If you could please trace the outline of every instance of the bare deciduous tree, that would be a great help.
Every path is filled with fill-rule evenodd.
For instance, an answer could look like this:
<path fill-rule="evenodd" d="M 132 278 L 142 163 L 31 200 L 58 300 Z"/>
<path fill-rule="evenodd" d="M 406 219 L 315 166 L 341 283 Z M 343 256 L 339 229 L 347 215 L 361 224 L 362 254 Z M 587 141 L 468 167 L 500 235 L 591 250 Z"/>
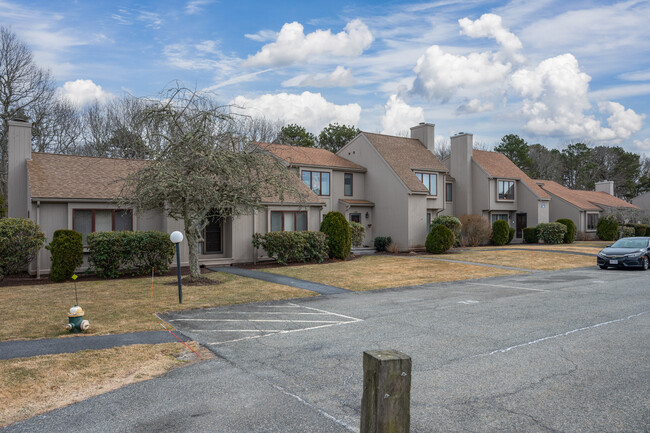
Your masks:
<path fill-rule="evenodd" d="M 7 164 L 8 160 L 7 147 L 8 121 L 20 115 L 31 119 L 34 112 L 39 110 L 38 106 L 49 105 L 54 95 L 54 83 L 48 71 L 37 66 L 29 49 L 10 29 L 4 26 L 0 26 L 0 116 L 1 120 L 0 131 L 0 194 L 6 197 L 7 189 Z"/>

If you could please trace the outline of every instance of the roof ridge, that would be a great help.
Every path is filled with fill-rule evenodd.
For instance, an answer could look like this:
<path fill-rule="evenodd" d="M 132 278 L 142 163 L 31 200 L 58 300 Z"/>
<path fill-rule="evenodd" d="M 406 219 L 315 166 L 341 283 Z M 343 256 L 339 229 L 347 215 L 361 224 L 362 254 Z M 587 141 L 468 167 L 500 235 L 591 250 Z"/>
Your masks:
<path fill-rule="evenodd" d="M 36 152 L 32 151 L 31 154 L 41 155 L 63 157 L 88 158 L 96 159 L 109 160 L 132 161 L 151 161 L 151 160 L 135 158 L 116 158 L 100 156 L 88 155 L 65 154 L 44 152 Z"/>

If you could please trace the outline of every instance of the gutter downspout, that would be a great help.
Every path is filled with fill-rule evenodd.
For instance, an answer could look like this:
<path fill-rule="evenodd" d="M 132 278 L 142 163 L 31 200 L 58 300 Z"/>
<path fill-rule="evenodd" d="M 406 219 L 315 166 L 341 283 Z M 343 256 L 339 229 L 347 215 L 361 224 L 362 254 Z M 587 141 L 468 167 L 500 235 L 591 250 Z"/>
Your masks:
<path fill-rule="evenodd" d="M 36 256 L 36 279 L 40 279 L 41 275 L 40 274 L 40 250 L 39 252 Z M 36 208 L 36 223 L 40 228 L 40 200 L 36 202 L 37 207 Z"/>

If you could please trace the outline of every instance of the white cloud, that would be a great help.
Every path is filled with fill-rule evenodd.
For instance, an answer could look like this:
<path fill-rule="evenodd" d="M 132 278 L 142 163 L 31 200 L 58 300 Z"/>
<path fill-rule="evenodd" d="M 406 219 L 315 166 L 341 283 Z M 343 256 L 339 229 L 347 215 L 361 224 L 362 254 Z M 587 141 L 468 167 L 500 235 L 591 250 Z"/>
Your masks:
<path fill-rule="evenodd" d="M 219 48 L 219 41 L 206 40 L 196 44 L 177 43 L 168 45 L 163 48 L 163 53 L 167 60 L 169 66 L 181 69 L 190 70 L 202 70 L 215 72 L 215 78 L 220 79 L 231 76 L 239 71 L 238 64 L 242 61 L 238 58 L 229 56 L 223 53 Z"/>
<path fill-rule="evenodd" d="M 527 121 L 524 127 L 530 132 L 541 135 L 555 135 L 573 137 L 584 137 L 599 141 L 620 141 L 641 129 L 643 116 L 638 115 L 631 109 L 626 109 L 620 104 L 612 102 L 599 102 L 600 111 L 610 115 L 607 121 L 609 127 L 604 127 L 594 116 L 584 113 L 592 107 L 588 98 L 589 83 L 592 78 L 580 70 L 577 59 L 570 53 L 543 60 L 535 69 L 521 69 L 512 74 L 511 81 L 512 87 L 524 98 L 522 112 Z"/>
<path fill-rule="evenodd" d="M 466 114 L 477 113 L 494 110 L 494 104 L 490 102 L 483 103 L 481 100 L 474 98 L 465 103 L 461 104 L 456 110 L 457 114 Z"/>
<path fill-rule="evenodd" d="M 277 38 L 280 33 L 270 30 L 261 30 L 254 34 L 245 34 L 245 38 L 259 42 L 266 42 L 271 41 Z"/>
<path fill-rule="evenodd" d="M 416 125 L 424 121 L 424 113 L 422 107 L 413 107 L 409 105 L 397 95 L 391 95 L 385 106 L 385 113 L 381 119 L 382 130 L 381 133 L 386 134 L 398 134 L 402 133 L 412 126 Z"/>
<path fill-rule="evenodd" d="M 644 151 L 650 151 L 650 138 L 646 138 L 642 141 L 643 140 L 634 140 L 634 143 L 637 148 Z"/>
<path fill-rule="evenodd" d="M 338 66 L 331 74 L 303 74 L 282 82 L 283 87 L 304 87 L 308 86 L 315 87 L 346 87 L 354 85 L 354 78 L 350 70 L 342 66 Z"/>
<path fill-rule="evenodd" d="M 300 62 L 304 62 L 323 55 L 353 57 L 359 56 L 372 42 L 374 38 L 367 26 L 361 21 L 357 19 L 348 23 L 340 33 L 332 34 L 330 30 L 317 30 L 312 33 L 305 35 L 303 26 L 297 22 L 288 23 L 284 24 L 275 42 L 267 44 L 255 55 L 251 56 L 244 62 L 244 66 L 284 66 Z"/>
<path fill-rule="evenodd" d="M 79 107 L 96 102 L 104 103 L 115 96 L 109 92 L 104 91 L 101 86 L 96 84 L 91 80 L 78 79 L 74 81 L 68 81 L 59 89 L 59 93 L 66 98 Z"/>
<path fill-rule="evenodd" d="M 629 81 L 650 81 L 650 69 L 645 69 L 647 70 L 643 70 L 625 73 L 619 75 L 619 78 Z"/>
<path fill-rule="evenodd" d="M 426 50 L 425 54 L 419 58 L 415 67 L 416 78 L 411 93 L 416 94 L 422 94 L 429 99 L 447 100 L 461 89 L 479 88 L 504 81 L 511 68 L 509 63 L 504 64 L 497 60 L 494 54 L 489 52 L 477 53 L 471 53 L 466 56 L 446 53 L 437 45 L 433 45 Z"/>
<path fill-rule="evenodd" d="M 335 122 L 347 125 L 357 125 L 360 119 L 361 107 L 357 104 L 337 105 L 328 101 L 319 93 L 313 93 L 305 91 L 301 94 L 292 94 L 284 93 L 263 95 L 256 98 L 248 98 L 240 95 L 230 102 L 234 111 L 256 117 L 264 117 L 271 120 L 277 120 L 289 123 L 297 123 L 304 127 L 311 132 L 317 133 L 330 123 Z"/>
<path fill-rule="evenodd" d="M 204 9 L 201 7 L 209 4 L 213 2 L 215 0 L 191 0 L 186 4 L 185 9 L 186 13 L 191 15 L 192 14 L 196 14 L 202 11 Z"/>
<path fill-rule="evenodd" d="M 512 33 L 502 25 L 502 20 L 500 16 L 489 13 L 483 15 L 477 20 L 473 21 L 467 18 L 463 18 L 458 21 L 461 27 L 461 33 L 473 38 L 478 38 L 485 37 L 494 38 L 503 48 L 505 52 L 514 59 L 520 62 L 525 58 L 517 52 L 523 48 L 521 41 L 517 36 Z"/>

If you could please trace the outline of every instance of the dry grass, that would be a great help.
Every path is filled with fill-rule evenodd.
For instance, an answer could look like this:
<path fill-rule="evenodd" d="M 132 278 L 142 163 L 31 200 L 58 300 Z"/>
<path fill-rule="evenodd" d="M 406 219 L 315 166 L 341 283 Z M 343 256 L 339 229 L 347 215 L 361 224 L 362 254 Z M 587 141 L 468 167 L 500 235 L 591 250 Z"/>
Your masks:
<path fill-rule="evenodd" d="M 269 272 L 294 277 L 353 290 L 367 290 L 450 281 L 516 274 L 520 272 L 477 266 L 412 258 L 407 256 L 391 256 L 364 256 L 356 260 L 316 265 L 276 268 L 265 271 Z"/>
<path fill-rule="evenodd" d="M 154 345 L 138 345 L 102 350 L 91 350 L 70 354 L 51 355 L 0 361 L 0 402 L 0 427 L 116 389 L 129 384 L 146 380 L 159 376 L 172 369 L 193 362 L 198 358 L 181 343 L 169 343 Z M 208 350 L 202 350 L 200 356 L 210 356 Z M 192 343 L 196 351 L 196 343 Z"/>
<path fill-rule="evenodd" d="M 614 242 L 600 241 L 579 241 L 571 244 L 560 244 L 556 245 L 542 244 L 512 244 L 501 247 L 496 247 L 492 246 L 488 247 L 481 247 L 477 249 L 486 248 L 505 248 L 503 249 L 511 248 L 534 249 L 542 249 L 550 251 L 559 251 L 582 252 L 596 254 L 608 245 L 610 245 Z"/>
<path fill-rule="evenodd" d="M 587 256 L 555 253 L 551 251 L 547 252 L 532 251 L 513 251 L 509 250 L 497 251 L 487 251 L 480 249 L 475 249 L 456 253 L 430 257 L 436 257 L 480 263 L 500 265 L 528 269 L 541 270 L 556 270 L 576 268 L 596 265 L 596 258 Z"/>
<path fill-rule="evenodd" d="M 79 303 L 85 311 L 85 318 L 90 321 L 90 334 L 108 334 L 162 329 L 151 312 L 151 278 L 146 278 L 81 282 L 77 284 Z M 0 340 L 53 337 L 69 334 L 63 329 L 67 321 L 67 312 L 74 303 L 74 289 L 71 283 L 0 287 L 0 316 L 3 320 L 3 325 L 0 329 Z M 156 278 L 154 286 L 153 311 L 160 312 L 281 299 L 314 296 L 313 292 L 222 273 L 212 273 L 203 275 L 222 282 L 221 284 L 183 287 L 183 305 L 178 305 L 178 291 L 176 286 L 163 283 L 175 281 L 175 277 Z"/>

